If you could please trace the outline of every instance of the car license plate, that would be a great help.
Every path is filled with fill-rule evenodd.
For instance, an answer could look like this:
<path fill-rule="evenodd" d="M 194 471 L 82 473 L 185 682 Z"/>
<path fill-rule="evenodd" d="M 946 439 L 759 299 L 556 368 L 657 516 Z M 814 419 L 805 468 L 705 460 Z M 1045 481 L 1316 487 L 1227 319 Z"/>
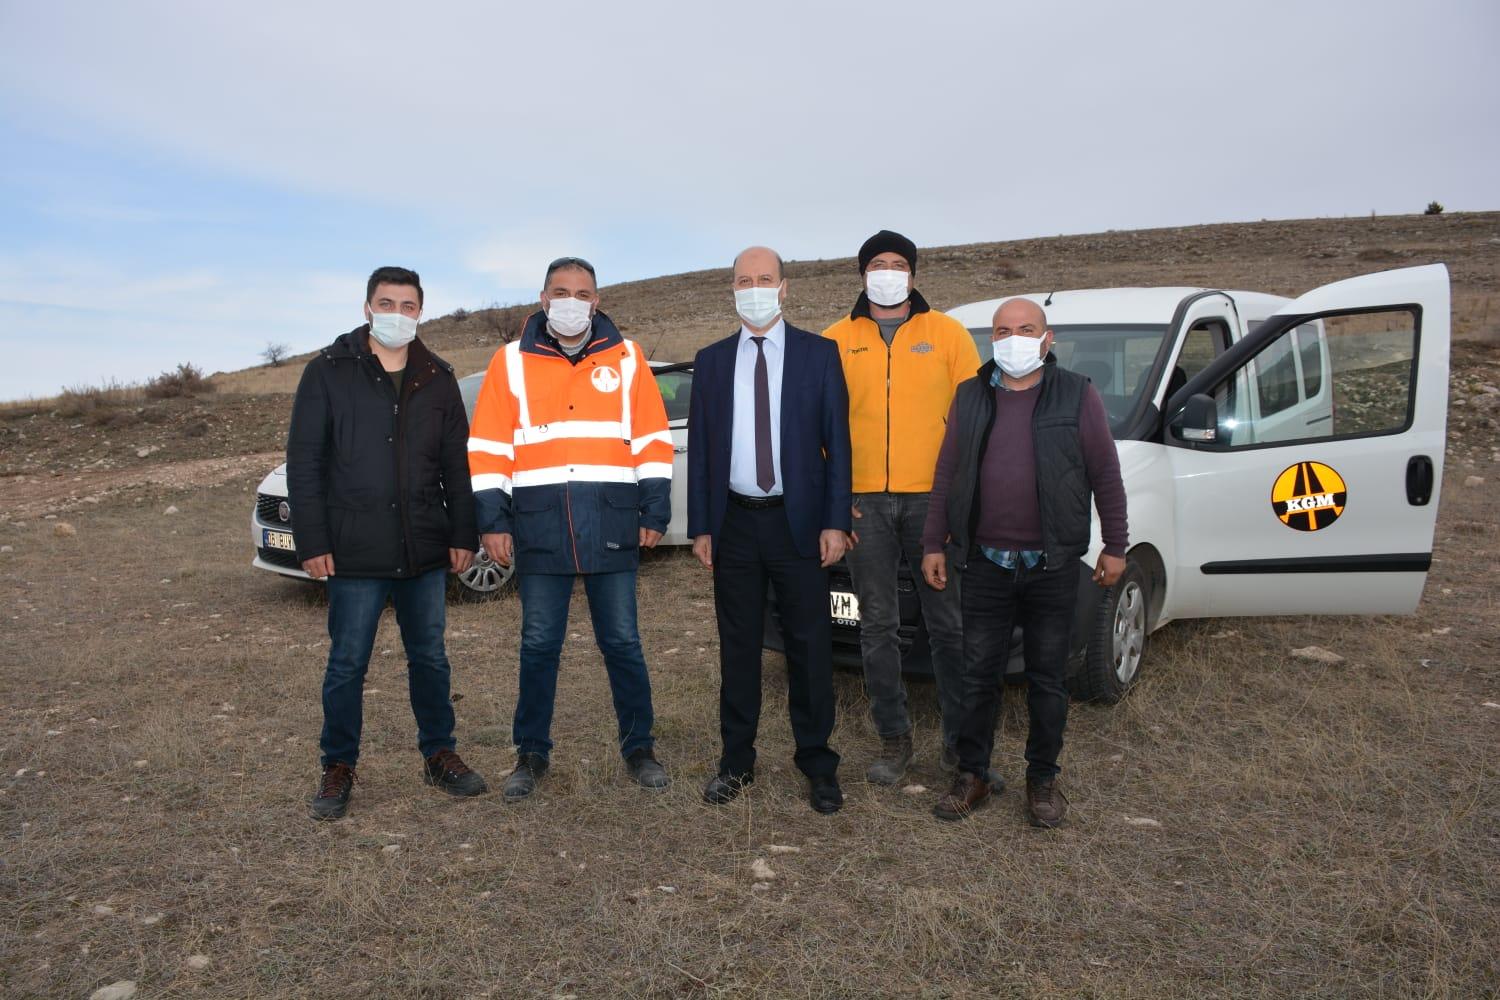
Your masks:
<path fill-rule="evenodd" d="M 844 625 L 857 625 L 860 620 L 860 615 L 858 599 L 852 592 L 830 591 L 831 616 L 834 623 Z"/>
<path fill-rule="evenodd" d="M 263 529 L 265 548 L 287 551 L 296 551 L 292 533 Z"/>

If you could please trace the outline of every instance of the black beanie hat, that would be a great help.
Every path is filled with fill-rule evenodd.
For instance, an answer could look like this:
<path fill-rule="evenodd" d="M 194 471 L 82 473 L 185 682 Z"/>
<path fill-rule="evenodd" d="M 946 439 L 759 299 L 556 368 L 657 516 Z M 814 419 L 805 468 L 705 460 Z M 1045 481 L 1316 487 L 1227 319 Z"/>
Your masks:
<path fill-rule="evenodd" d="M 882 253 L 891 252 L 897 253 L 906 260 L 912 273 L 916 272 L 917 258 L 917 247 L 911 240 L 900 234 L 887 230 L 882 230 L 865 241 L 858 253 L 859 271 L 863 274 L 874 257 Z"/>

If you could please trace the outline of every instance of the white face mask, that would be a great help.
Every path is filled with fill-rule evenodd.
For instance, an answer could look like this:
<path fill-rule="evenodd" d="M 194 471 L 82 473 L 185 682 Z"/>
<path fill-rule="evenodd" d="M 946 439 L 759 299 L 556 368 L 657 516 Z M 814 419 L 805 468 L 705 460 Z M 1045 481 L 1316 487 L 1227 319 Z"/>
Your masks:
<path fill-rule="evenodd" d="M 910 272 L 894 269 L 868 270 L 865 277 L 866 290 L 869 300 L 879 306 L 890 307 L 899 305 L 909 298 L 909 286 Z"/>
<path fill-rule="evenodd" d="M 781 284 L 773 287 L 754 287 L 734 290 L 735 304 L 737 313 L 747 326 L 757 329 L 763 329 L 769 327 L 781 312 L 780 299 Z"/>
<path fill-rule="evenodd" d="M 414 318 L 398 313 L 379 313 L 371 312 L 370 333 L 380 344 L 388 349 L 398 349 L 407 345 L 416 337 L 417 322 Z"/>
<path fill-rule="evenodd" d="M 1043 364 L 1042 349 L 1043 338 L 1034 338 L 1016 334 L 992 342 L 992 349 L 995 362 L 1006 375 L 1018 379 L 1023 378 L 1040 368 Z"/>
<path fill-rule="evenodd" d="M 592 304 L 585 300 L 569 297 L 559 297 L 551 300 L 546 313 L 549 327 L 555 336 L 571 339 L 580 335 L 589 328 L 592 318 Z"/>

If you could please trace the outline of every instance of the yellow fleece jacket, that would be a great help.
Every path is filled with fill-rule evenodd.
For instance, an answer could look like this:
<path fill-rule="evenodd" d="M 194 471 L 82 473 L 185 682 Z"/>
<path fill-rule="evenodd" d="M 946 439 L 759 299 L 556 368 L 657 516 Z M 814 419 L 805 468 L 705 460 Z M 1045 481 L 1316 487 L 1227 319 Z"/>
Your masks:
<path fill-rule="evenodd" d="M 934 310 L 913 290 L 909 317 L 897 330 L 888 349 L 870 312 L 866 296 L 861 294 L 851 314 L 826 329 L 822 334 L 838 343 L 850 398 L 850 429 L 853 459 L 853 492 L 929 492 L 950 404 L 958 384 L 974 376 L 981 364 L 971 333 L 954 318 Z"/>

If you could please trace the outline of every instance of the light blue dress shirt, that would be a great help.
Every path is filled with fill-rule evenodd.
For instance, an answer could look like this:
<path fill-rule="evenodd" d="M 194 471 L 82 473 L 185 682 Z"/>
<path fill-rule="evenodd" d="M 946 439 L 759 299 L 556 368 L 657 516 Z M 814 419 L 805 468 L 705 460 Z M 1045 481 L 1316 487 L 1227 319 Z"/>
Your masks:
<path fill-rule="evenodd" d="M 733 413 L 729 487 L 733 492 L 752 497 L 777 496 L 783 493 L 780 459 L 780 426 L 782 378 L 786 337 L 784 320 L 779 319 L 763 336 L 764 346 L 758 349 L 754 343 L 755 336 L 742 325 L 737 350 L 733 386 Z M 755 423 L 755 368 L 759 349 L 764 351 L 767 368 L 773 465 L 776 481 L 769 492 L 762 490 L 757 481 Z"/>

